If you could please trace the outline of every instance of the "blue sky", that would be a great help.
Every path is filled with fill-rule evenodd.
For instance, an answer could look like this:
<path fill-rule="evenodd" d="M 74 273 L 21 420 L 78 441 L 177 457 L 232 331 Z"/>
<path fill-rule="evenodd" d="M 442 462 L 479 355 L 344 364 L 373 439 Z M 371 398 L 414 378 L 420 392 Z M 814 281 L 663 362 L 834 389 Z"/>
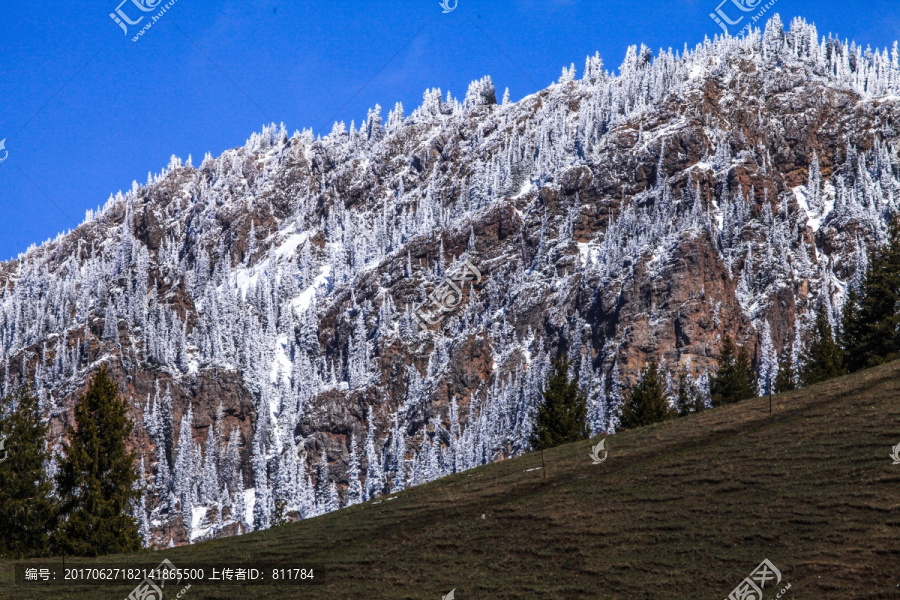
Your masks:
<path fill-rule="evenodd" d="M 575 62 L 580 75 L 585 56 L 599 50 L 608 68 L 619 66 L 628 44 L 645 43 L 653 49 L 691 46 L 721 31 L 709 16 L 721 0 L 513 0 L 502 2 L 459 0 L 456 10 L 444 15 L 438 1 L 327 2 L 179 0 L 135 43 L 130 39 L 149 19 L 129 28 L 128 37 L 110 17 L 121 0 L 82 0 L 70 3 L 5 0 L 0 7 L 0 133 L 9 154 L 0 165 L 0 261 L 83 221 L 85 210 L 104 204 L 109 195 L 162 170 L 172 154 L 200 162 L 207 151 L 215 155 L 242 144 L 266 122 L 284 123 L 289 131 L 312 127 L 316 133 L 328 133 L 334 120 L 363 121 L 368 108 L 380 103 L 385 112 L 402 100 L 407 113 L 420 104 L 424 89 L 435 86 L 461 97 L 470 81 L 489 73 L 500 92 L 508 86 L 514 101 L 547 85 L 558 77 L 562 66 Z M 859 2 L 778 0 L 768 14 L 779 12 L 786 23 L 798 15 L 816 23 L 821 34 L 833 33 L 881 48 L 900 38 L 900 5 L 886 0 Z M 120 8 L 132 21 L 144 13 L 127 0 Z M 132 0 L 161 6 L 168 0 Z"/>

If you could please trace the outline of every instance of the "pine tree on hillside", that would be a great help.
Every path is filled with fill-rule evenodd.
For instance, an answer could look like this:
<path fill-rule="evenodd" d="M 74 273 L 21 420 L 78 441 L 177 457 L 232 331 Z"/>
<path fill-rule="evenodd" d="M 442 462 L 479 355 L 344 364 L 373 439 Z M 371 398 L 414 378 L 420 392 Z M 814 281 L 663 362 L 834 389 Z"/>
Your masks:
<path fill-rule="evenodd" d="M 758 379 L 757 381 L 759 394 L 765 396 L 774 392 L 774 386 L 779 367 L 777 354 L 771 336 L 771 329 L 769 323 L 765 321 L 759 352 Z"/>
<path fill-rule="evenodd" d="M 638 380 L 631 389 L 628 399 L 623 406 L 619 416 L 620 424 L 623 429 L 628 429 L 640 427 L 667 420 L 671 415 L 665 392 L 665 380 L 655 360 L 650 360 L 641 372 Z"/>
<path fill-rule="evenodd" d="M 720 406 L 756 396 L 757 392 L 757 387 L 749 356 L 745 348 L 741 348 L 735 357 L 735 349 L 734 344 L 730 336 L 726 336 L 720 353 L 717 372 L 710 381 L 710 393 L 713 406 Z"/>
<path fill-rule="evenodd" d="M 850 372 L 880 364 L 900 357 L 900 223 L 896 222 L 891 225 L 888 242 L 875 250 L 868 264 L 858 292 L 852 288 L 844 305 L 842 321 L 841 344 L 846 365 Z"/>
<path fill-rule="evenodd" d="M 33 395 L 23 390 L 18 390 L 0 401 L 0 437 L 5 447 L 0 453 L 0 538 L 0 558 L 18 558 L 44 556 L 48 554 L 48 542 L 55 527 L 58 510 L 57 502 L 53 497 L 53 486 L 43 465 L 49 458 L 45 445 L 47 429 L 38 412 L 38 401 Z"/>
<path fill-rule="evenodd" d="M 590 434 L 587 422 L 587 397 L 579 388 L 579 379 L 577 373 L 570 380 L 568 374 L 571 363 L 564 356 L 553 361 L 553 369 L 542 392 L 543 401 L 538 407 L 531 439 L 531 444 L 534 449 L 541 450 L 587 438 Z"/>
<path fill-rule="evenodd" d="M 97 556 L 107 554 L 138 551 L 141 547 L 138 525 L 130 514 L 132 503 L 140 497 L 140 490 L 133 488 L 138 475 L 135 471 L 135 454 L 127 452 L 125 444 L 132 430 L 132 424 L 128 418 L 126 403 L 119 395 L 118 389 L 105 368 L 101 368 L 77 403 L 74 412 L 75 426 L 67 429 L 68 442 L 58 475 L 58 492 L 61 498 L 63 520 L 56 537 L 57 551 L 76 556 Z"/>
<path fill-rule="evenodd" d="M 794 361 L 789 350 L 787 348 L 783 353 L 778 365 L 778 370 L 774 385 L 774 393 L 782 393 L 796 389 L 796 375 L 793 367 Z"/>
<path fill-rule="evenodd" d="M 816 318 L 814 332 L 815 336 L 804 355 L 804 366 L 801 376 L 801 382 L 805 386 L 843 375 L 845 372 L 842 353 L 833 336 L 831 326 L 823 305 L 819 306 Z"/>
<path fill-rule="evenodd" d="M 679 373 L 676 386 L 675 403 L 678 414 L 682 416 L 695 412 L 699 412 L 705 408 L 705 401 L 702 390 L 690 373 L 689 365 L 684 365 Z"/>
<path fill-rule="evenodd" d="M 351 441 L 349 457 L 349 464 L 347 476 L 348 482 L 347 507 L 362 502 L 363 498 L 363 487 L 360 478 L 360 466 L 357 449 L 357 444 L 351 432 Z"/>

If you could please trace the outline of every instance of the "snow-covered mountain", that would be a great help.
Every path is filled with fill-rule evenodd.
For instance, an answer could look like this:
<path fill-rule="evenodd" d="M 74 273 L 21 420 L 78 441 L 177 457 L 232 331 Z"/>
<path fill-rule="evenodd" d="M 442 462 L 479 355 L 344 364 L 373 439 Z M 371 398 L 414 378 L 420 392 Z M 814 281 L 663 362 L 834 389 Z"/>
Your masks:
<path fill-rule="evenodd" d="M 599 56 L 589 57 L 580 78 L 572 65 L 554 85 L 514 103 L 497 97 L 490 77 L 472 83 L 462 101 L 433 88 L 407 117 L 399 103 L 384 119 L 378 106 L 359 125 L 338 123 L 325 138 L 271 126 L 215 159 L 207 155 L 199 167 L 174 157 L 163 172 L 115 196 L 74 230 L 0 265 L 0 365 L 4 392 L 21 382 L 36 389 L 57 441 L 89 374 L 106 363 L 133 404 L 134 437 L 148 491 L 136 511 L 146 539 L 162 546 L 271 526 L 286 516 L 305 518 L 527 450 L 532 415 L 553 356 L 567 351 L 589 395 L 593 431 L 613 431 L 620 396 L 649 356 L 664 360 L 668 370 L 687 369 L 701 389 L 726 333 L 753 349 L 764 386 L 780 349 L 802 347 L 813 311 L 821 302 L 837 320 L 846 290 L 865 268 L 867 248 L 881 241 L 900 201 L 900 173 L 895 126 L 900 115 L 900 53 L 821 38 L 813 25 L 797 19 L 786 33 L 778 16 L 746 38 L 719 38 L 679 52 L 630 47 L 617 75 L 606 71 Z M 435 314 L 433 292 L 457 308 Z M 432 324 L 420 329 L 417 310 Z"/>

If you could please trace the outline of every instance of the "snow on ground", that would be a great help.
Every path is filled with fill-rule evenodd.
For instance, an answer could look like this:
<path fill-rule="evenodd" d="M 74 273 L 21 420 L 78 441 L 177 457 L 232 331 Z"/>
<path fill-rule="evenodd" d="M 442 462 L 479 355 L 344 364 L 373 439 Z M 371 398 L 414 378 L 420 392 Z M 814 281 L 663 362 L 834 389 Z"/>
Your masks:
<path fill-rule="evenodd" d="M 208 524 L 207 527 L 200 527 L 207 513 L 208 507 L 204 506 L 194 506 L 192 509 L 192 515 L 190 541 L 193 542 L 194 540 L 202 538 L 209 533 L 211 527 Z"/>
<path fill-rule="evenodd" d="M 288 355 L 289 347 L 288 339 L 287 335 L 280 335 L 277 339 L 275 347 L 275 360 L 273 361 L 270 373 L 270 382 L 276 384 L 279 371 L 284 382 L 288 387 L 291 383 L 292 363 Z"/>
<path fill-rule="evenodd" d="M 331 274 L 331 265 L 326 265 L 321 268 L 318 276 L 314 279 L 313 284 L 303 291 L 299 296 L 292 300 L 292 305 L 296 314 L 306 311 L 317 295 L 320 290 L 325 294 L 329 289 L 331 282 L 330 278 Z"/>
<path fill-rule="evenodd" d="M 528 181 L 524 182 L 520 189 L 518 191 L 515 196 L 512 196 L 512 199 L 518 198 L 523 196 L 529 193 L 533 190 L 537 189 L 529 179 Z"/>
<path fill-rule="evenodd" d="M 285 257 L 289 257 L 295 255 L 299 247 L 305 242 L 308 237 L 308 232 L 289 234 L 286 240 L 274 250 L 273 254 L 280 259 Z"/>
<path fill-rule="evenodd" d="M 792 189 L 794 196 L 797 201 L 800 208 L 807 216 L 807 224 L 814 232 L 818 231 L 822 223 L 834 208 L 835 200 L 835 189 L 830 183 L 824 186 L 823 194 L 824 198 L 824 209 L 820 215 L 810 208 L 808 200 L 809 194 L 806 186 L 798 186 Z"/>
<path fill-rule="evenodd" d="M 578 242 L 577 245 L 579 250 L 580 260 L 580 264 L 583 266 L 587 265 L 590 258 L 590 248 L 588 242 Z"/>
<path fill-rule="evenodd" d="M 688 169 L 709 170 L 713 170 L 712 162 L 704 161 L 699 161 L 692 166 Z"/>
<path fill-rule="evenodd" d="M 250 269 L 242 268 L 235 270 L 234 275 L 235 283 L 241 294 L 241 297 L 245 299 L 247 292 L 252 285 L 255 285 L 259 275 Z"/>

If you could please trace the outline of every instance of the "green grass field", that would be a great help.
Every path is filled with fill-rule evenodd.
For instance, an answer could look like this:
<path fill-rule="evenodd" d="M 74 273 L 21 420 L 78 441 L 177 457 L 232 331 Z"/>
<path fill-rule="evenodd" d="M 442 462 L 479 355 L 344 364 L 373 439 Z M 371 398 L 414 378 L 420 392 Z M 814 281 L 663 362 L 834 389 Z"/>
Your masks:
<path fill-rule="evenodd" d="M 780 587 L 766 586 L 764 599 L 770 600 L 789 582 L 785 599 L 900 599 L 900 467 L 889 458 L 891 447 L 900 443 L 900 361 L 775 398 L 771 415 L 767 399 L 760 398 L 608 438 L 609 459 L 592 466 L 587 441 L 545 452 L 546 470 L 529 470 L 542 465 L 540 452 L 486 466 L 397 494 L 395 500 L 370 503 L 259 533 L 130 557 L 111 557 L 104 562 L 158 563 L 166 557 L 176 565 L 247 563 L 321 564 L 319 585 L 284 588 L 195 584 L 182 597 L 189 600 L 236 598 L 419 599 L 439 600 L 454 587 L 456 600 L 515 599 L 724 599 L 766 557 L 783 573 Z M 125 599 L 133 586 L 57 587 L 37 589 L 13 585 L 13 563 L 0 563 L 0 598 Z M 171 588 L 164 597 L 173 599 L 180 588 Z"/>

